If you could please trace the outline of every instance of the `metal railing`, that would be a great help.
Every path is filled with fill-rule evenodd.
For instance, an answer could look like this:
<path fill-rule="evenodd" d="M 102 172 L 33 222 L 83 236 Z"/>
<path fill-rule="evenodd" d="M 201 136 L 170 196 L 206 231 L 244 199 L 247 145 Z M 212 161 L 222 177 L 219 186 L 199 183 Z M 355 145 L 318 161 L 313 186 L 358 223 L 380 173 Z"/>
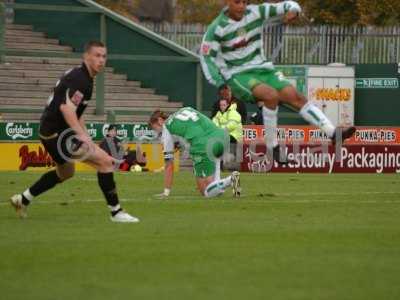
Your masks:
<path fill-rule="evenodd" d="M 280 64 L 325 64 L 339 62 L 348 64 L 371 63 L 395 63 L 400 61 L 400 26 L 387 27 L 333 26 L 312 26 L 298 27 L 275 24 L 265 27 L 265 55 L 274 62 Z M 157 33 L 196 53 L 198 52 L 206 26 L 199 24 L 159 24 L 143 23 L 144 26 Z"/>

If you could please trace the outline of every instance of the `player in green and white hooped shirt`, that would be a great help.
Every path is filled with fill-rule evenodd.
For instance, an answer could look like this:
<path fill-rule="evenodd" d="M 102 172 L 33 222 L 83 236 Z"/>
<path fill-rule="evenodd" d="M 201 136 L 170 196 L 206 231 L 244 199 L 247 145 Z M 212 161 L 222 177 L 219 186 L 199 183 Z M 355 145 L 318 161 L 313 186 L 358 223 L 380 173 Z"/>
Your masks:
<path fill-rule="evenodd" d="M 204 36 L 201 48 L 201 64 L 204 73 L 209 82 L 219 88 L 221 96 L 225 97 L 231 91 L 236 98 L 249 102 L 261 101 L 265 104 L 262 111 L 266 133 L 266 141 L 267 147 L 273 154 L 275 160 L 282 163 L 286 163 L 286 157 L 281 157 L 276 134 L 278 107 L 279 103 L 286 103 L 297 109 L 302 117 L 311 124 L 317 126 L 335 142 L 337 138 L 343 140 L 353 135 L 356 128 L 352 127 L 337 131 L 331 122 L 320 109 L 310 102 L 290 84 L 281 72 L 276 71 L 272 63 L 265 58 L 263 41 L 264 23 L 269 22 L 281 21 L 288 22 L 295 19 L 301 12 L 301 8 L 296 1 L 284 1 L 277 3 L 266 3 L 258 5 L 249 5 L 247 0 L 226 0 L 226 6 L 217 18 L 212 22 Z"/>
<path fill-rule="evenodd" d="M 164 192 L 158 196 L 166 197 L 169 196 L 173 181 L 173 162 L 176 142 L 182 142 L 190 145 L 190 156 L 192 160 L 198 188 L 205 197 L 214 197 L 223 193 L 227 187 L 232 186 L 234 196 L 240 196 L 240 188 L 239 173 L 235 171 L 228 178 L 220 179 L 220 159 L 224 153 L 225 145 L 229 145 L 229 138 L 225 131 L 219 128 L 207 117 L 193 108 L 188 107 L 184 107 L 168 117 L 166 114 L 158 110 L 151 115 L 149 125 L 157 132 L 162 134 L 161 139 L 163 144 L 163 148 L 165 164 L 165 180 Z"/>

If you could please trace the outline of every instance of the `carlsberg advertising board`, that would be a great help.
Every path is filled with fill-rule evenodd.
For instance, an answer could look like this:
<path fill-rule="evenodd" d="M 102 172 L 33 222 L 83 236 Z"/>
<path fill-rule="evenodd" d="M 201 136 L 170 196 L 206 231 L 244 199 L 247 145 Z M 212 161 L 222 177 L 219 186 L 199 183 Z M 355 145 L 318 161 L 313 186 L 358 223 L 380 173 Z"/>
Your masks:
<path fill-rule="evenodd" d="M 8 123 L 0 123 L 1 124 L 0 139 L 3 140 L 30 140 L 35 139 L 37 138 L 38 124 L 36 123 L 18 123 L 10 122 Z"/>
<path fill-rule="evenodd" d="M 0 141 L 39 141 L 39 123 L 37 122 L 33 123 L 25 122 L 20 123 L 14 122 L 0 122 Z M 116 124 L 118 138 L 128 141 L 132 141 L 151 142 L 157 137 L 156 133 L 145 124 Z M 106 135 L 110 124 L 94 123 L 87 123 L 87 129 L 93 140 L 98 141 L 102 140 Z"/>

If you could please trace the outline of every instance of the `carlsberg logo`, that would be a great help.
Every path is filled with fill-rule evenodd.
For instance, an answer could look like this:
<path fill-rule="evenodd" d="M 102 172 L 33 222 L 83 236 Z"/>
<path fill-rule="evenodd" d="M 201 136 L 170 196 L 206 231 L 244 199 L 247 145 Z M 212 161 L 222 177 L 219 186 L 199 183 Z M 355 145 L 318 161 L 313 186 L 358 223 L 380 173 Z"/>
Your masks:
<path fill-rule="evenodd" d="M 136 138 L 140 140 L 151 140 L 155 138 L 156 137 L 156 133 L 151 129 L 144 125 L 134 125 L 133 128 L 133 134 L 134 138 Z"/>
<path fill-rule="evenodd" d="M 27 139 L 33 136 L 33 128 L 29 126 L 29 123 L 26 123 L 25 126 L 21 124 L 7 123 L 6 128 L 6 134 L 14 140 L 19 139 Z"/>
<path fill-rule="evenodd" d="M 120 128 L 117 128 L 117 136 L 124 139 L 128 138 L 128 130 L 124 128 L 126 126 L 123 124 L 118 127 Z M 102 130 L 104 138 L 105 137 L 107 136 L 108 129 L 110 125 L 108 124 L 104 124 Z"/>

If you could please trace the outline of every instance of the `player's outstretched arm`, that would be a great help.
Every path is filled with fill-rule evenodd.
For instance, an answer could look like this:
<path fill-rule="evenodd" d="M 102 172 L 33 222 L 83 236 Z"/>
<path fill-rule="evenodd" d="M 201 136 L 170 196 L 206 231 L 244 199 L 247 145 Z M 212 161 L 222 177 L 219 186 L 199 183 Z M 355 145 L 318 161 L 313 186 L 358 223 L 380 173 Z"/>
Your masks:
<path fill-rule="evenodd" d="M 162 193 L 155 195 L 155 197 L 160 198 L 165 198 L 169 196 L 170 194 L 173 183 L 174 164 L 173 161 L 167 161 L 165 162 L 164 173 L 164 190 Z"/>
<path fill-rule="evenodd" d="M 211 24 L 204 35 L 200 50 L 200 60 L 202 69 L 205 76 L 209 83 L 219 88 L 225 85 L 225 81 L 223 77 L 220 72 L 219 68 L 216 63 L 216 58 L 220 49 L 220 43 L 218 35 L 215 33 L 216 29 L 216 24 Z"/>
<path fill-rule="evenodd" d="M 172 135 L 164 124 L 162 131 L 161 139 L 163 144 L 164 165 L 165 163 L 164 170 L 164 192 L 155 196 L 159 197 L 168 197 L 173 183 L 174 161 L 174 141 Z"/>
<path fill-rule="evenodd" d="M 301 13 L 302 9 L 298 3 L 294 1 L 283 1 L 278 3 L 265 3 L 260 5 L 260 11 L 263 19 L 270 21 L 277 20 L 282 20 L 286 22 L 291 21 L 297 17 Z"/>
<path fill-rule="evenodd" d="M 174 165 L 174 164 L 173 160 L 169 160 L 171 161 L 166 162 L 165 167 L 164 188 L 164 193 L 168 196 L 172 187 L 173 183 Z"/>

